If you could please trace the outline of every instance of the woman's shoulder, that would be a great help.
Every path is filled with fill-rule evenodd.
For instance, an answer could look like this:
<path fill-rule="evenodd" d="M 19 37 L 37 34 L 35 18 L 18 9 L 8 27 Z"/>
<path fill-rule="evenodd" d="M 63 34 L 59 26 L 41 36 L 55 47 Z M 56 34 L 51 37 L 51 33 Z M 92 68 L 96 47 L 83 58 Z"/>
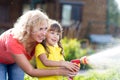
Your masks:
<path fill-rule="evenodd" d="M 12 33 L 11 35 L 12 29 L 8 29 L 10 30 L 7 30 L 0 35 L 0 41 L 7 41 L 12 39 L 13 37 Z"/>
<path fill-rule="evenodd" d="M 5 31 L 0 35 L 0 37 L 4 36 L 8 36 L 12 31 L 12 29 L 9 29 Z"/>
<path fill-rule="evenodd" d="M 7 45 L 21 45 L 22 47 L 22 43 L 20 43 L 20 41 L 18 39 L 14 38 L 14 34 L 12 33 L 12 29 L 10 29 L 6 31 L 1 35 L 2 37 L 2 39 L 3 37 Z"/>

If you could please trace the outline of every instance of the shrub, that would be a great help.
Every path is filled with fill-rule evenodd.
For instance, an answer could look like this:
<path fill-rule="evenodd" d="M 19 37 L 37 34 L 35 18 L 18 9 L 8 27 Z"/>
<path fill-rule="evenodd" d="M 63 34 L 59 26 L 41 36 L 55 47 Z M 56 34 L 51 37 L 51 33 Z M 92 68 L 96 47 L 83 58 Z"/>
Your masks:
<path fill-rule="evenodd" d="M 79 51 L 80 47 L 80 42 L 76 39 L 70 39 L 64 38 L 63 40 L 62 38 L 62 43 L 64 50 L 65 56 L 65 60 L 69 61 L 73 59 L 76 59 L 80 54 L 80 49 Z"/>
<path fill-rule="evenodd" d="M 80 51 L 81 48 L 80 41 L 76 39 L 72 39 L 64 38 L 62 40 L 63 50 L 64 48 L 65 60 L 68 61 L 69 61 L 73 59 L 78 59 L 82 57 L 88 55 L 85 53 L 81 53 L 81 49 Z M 87 69 L 91 67 L 88 65 L 81 64 L 81 69 Z"/>

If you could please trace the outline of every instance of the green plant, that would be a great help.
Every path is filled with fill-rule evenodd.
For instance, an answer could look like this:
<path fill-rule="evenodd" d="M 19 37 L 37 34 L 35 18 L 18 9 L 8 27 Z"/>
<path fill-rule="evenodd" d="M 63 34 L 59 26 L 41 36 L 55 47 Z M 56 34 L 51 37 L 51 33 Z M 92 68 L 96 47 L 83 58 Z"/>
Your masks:
<path fill-rule="evenodd" d="M 69 39 L 66 38 L 62 39 L 62 44 L 64 49 L 65 57 L 66 60 L 69 61 L 73 59 L 76 59 L 80 54 L 80 49 L 79 51 L 80 47 L 80 42 L 76 39 Z"/>
<path fill-rule="evenodd" d="M 38 78 L 36 77 L 32 77 L 26 74 L 25 73 L 24 80 L 38 80 Z"/>
<path fill-rule="evenodd" d="M 65 60 L 68 61 L 72 60 L 73 59 L 78 59 L 88 54 L 84 53 L 81 53 L 81 49 L 80 51 L 81 48 L 80 41 L 76 39 L 72 39 L 64 38 L 62 40 L 63 49 L 64 49 Z M 85 65 L 81 64 L 81 69 L 87 69 L 91 67 L 89 65 Z"/>

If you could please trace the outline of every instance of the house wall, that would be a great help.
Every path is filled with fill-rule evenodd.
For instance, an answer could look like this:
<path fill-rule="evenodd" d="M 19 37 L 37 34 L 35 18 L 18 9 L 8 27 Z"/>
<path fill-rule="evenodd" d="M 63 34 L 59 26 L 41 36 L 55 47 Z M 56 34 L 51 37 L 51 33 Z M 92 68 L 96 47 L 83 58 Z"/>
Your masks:
<path fill-rule="evenodd" d="M 75 31 L 77 30 L 71 31 L 69 31 L 74 29 L 73 28 L 74 27 L 65 28 L 64 29 L 64 34 L 65 32 L 64 36 L 73 37 L 74 35 L 72 36 L 68 34 L 71 34 L 76 32 L 80 32 L 78 33 L 76 33 L 78 39 L 84 38 L 87 34 L 88 33 L 103 34 L 105 33 L 106 29 L 106 23 L 103 22 L 106 22 L 107 8 L 107 0 L 64 0 L 63 1 L 76 2 L 80 2 L 84 3 L 83 10 L 82 23 L 81 21 L 80 27 L 82 28 L 78 29 L 81 31 Z M 60 18 L 61 14 L 59 13 L 61 13 L 60 8 L 60 1 L 62 1 L 62 0 L 49 0 L 52 2 L 48 2 L 50 1 L 48 0 L 47 8 L 47 12 L 50 17 L 50 18 L 57 19 L 58 21 L 62 20 Z M 90 28 L 91 26 L 92 30 L 93 31 L 88 30 L 88 28 Z M 91 22 L 91 25 L 88 24 Z M 71 30 L 70 28 L 71 28 L 72 28 Z"/>
<path fill-rule="evenodd" d="M 83 19 L 82 26 L 83 26 L 80 34 L 82 38 L 83 36 L 84 38 L 85 33 L 88 33 L 86 32 L 88 27 L 92 28 L 92 33 L 100 34 L 104 34 L 105 33 L 105 29 L 106 25 L 104 22 L 106 22 L 107 10 L 107 0 L 80 0 L 85 2 L 83 14 Z M 89 22 L 92 22 L 90 26 L 89 23 Z"/>

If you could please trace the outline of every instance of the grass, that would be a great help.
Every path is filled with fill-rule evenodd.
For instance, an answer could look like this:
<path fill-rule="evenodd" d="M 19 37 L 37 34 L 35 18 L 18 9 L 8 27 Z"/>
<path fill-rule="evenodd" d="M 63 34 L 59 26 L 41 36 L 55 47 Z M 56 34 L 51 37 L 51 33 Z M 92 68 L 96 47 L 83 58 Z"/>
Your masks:
<path fill-rule="evenodd" d="M 74 77 L 74 80 L 120 80 L 120 71 L 118 70 L 109 70 L 103 71 L 97 72 L 99 71 L 90 70 L 92 71 L 87 71 L 89 72 L 85 75 L 78 75 Z M 35 77 L 31 77 L 26 74 L 25 77 L 25 79 L 23 80 L 39 80 Z M 68 80 L 66 78 L 63 80 Z"/>
<path fill-rule="evenodd" d="M 100 71 L 95 71 L 93 70 L 89 71 L 86 75 L 82 76 L 84 75 L 79 75 L 74 78 L 74 80 L 120 80 L 120 71 L 118 70 L 112 70 L 114 69 L 110 70 Z"/>

